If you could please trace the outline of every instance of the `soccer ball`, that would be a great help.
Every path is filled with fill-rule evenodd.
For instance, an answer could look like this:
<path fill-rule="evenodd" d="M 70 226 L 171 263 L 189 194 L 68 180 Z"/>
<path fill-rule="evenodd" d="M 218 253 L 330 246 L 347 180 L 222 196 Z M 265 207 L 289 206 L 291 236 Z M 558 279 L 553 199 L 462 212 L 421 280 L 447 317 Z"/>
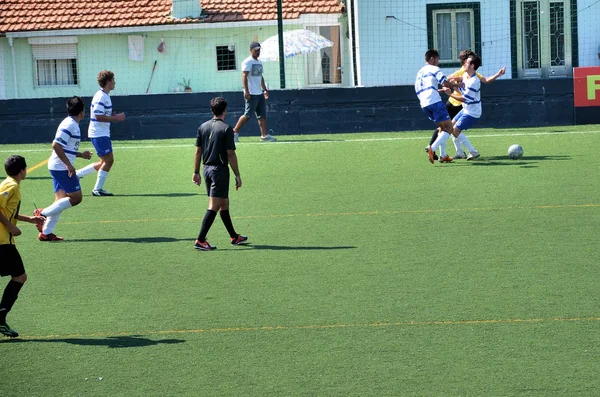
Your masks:
<path fill-rule="evenodd" d="M 523 149 L 520 145 L 516 144 L 512 144 L 508 149 L 508 157 L 515 160 L 518 159 L 522 158 L 523 154 Z"/>

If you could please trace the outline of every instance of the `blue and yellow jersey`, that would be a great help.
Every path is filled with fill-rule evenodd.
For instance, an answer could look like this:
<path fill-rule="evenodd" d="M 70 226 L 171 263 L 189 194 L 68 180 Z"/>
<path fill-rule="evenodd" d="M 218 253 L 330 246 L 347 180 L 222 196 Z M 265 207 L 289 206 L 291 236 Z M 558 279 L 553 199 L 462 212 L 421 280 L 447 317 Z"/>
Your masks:
<path fill-rule="evenodd" d="M 447 77 L 452 77 L 463 76 L 463 75 L 466 71 L 463 66 L 461 68 L 450 75 Z M 447 100 L 454 106 L 461 106 L 463 103 L 451 97 Z M 458 96 L 462 96 L 462 95 L 459 91 L 455 90 L 453 94 Z M 477 77 L 481 80 L 484 78 L 480 73 L 476 72 Z"/>
<path fill-rule="evenodd" d="M 17 218 L 21 202 L 20 184 L 14 179 L 9 176 L 0 185 L 0 211 L 13 225 L 17 226 Z M 0 245 L 7 244 L 15 244 L 14 238 L 8 230 L 3 224 L 0 224 Z"/>

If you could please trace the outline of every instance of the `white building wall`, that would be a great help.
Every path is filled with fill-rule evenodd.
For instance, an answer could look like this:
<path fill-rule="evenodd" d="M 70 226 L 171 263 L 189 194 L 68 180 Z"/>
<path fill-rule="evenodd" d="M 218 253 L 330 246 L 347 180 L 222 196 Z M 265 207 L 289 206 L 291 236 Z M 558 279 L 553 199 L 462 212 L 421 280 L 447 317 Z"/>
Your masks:
<path fill-rule="evenodd" d="M 354 0 L 358 27 L 357 33 L 359 42 L 360 82 L 364 86 L 399 85 L 412 85 L 417 72 L 424 64 L 424 55 L 428 48 L 426 4 L 450 3 L 452 1 L 442 0 Z M 509 4 L 508 0 L 481 0 L 481 32 L 483 65 L 479 72 L 487 76 L 493 74 L 501 67 L 507 66 L 506 79 L 511 77 L 511 58 Z M 457 68 L 444 69 L 448 74 Z"/>
<path fill-rule="evenodd" d="M 600 3 L 596 0 L 578 0 L 577 8 L 578 22 L 578 35 L 579 49 L 578 53 L 579 59 L 579 66 L 600 66 L 600 59 L 597 58 L 600 51 Z"/>

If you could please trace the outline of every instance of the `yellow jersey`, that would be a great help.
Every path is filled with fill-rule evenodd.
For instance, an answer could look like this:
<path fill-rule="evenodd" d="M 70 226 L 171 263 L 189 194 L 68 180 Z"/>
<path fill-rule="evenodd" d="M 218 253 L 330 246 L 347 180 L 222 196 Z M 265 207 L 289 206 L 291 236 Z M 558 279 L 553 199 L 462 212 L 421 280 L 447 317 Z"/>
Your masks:
<path fill-rule="evenodd" d="M 0 184 L 0 211 L 13 225 L 17 226 L 17 215 L 18 217 L 21 201 L 20 185 L 16 180 L 9 176 Z M 3 224 L 0 224 L 0 245 L 9 244 L 15 245 L 14 237 Z"/>
<path fill-rule="evenodd" d="M 462 76 L 466 71 L 463 66 L 461 68 L 450 75 L 447 77 L 453 77 Z M 462 104 L 463 103 L 451 97 L 449 97 L 448 101 L 454 106 L 461 106 Z M 458 96 L 462 96 L 462 95 L 458 90 L 454 90 L 453 94 Z M 480 73 L 476 72 L 477 77 L 481 80 L 484 78 Z"/>

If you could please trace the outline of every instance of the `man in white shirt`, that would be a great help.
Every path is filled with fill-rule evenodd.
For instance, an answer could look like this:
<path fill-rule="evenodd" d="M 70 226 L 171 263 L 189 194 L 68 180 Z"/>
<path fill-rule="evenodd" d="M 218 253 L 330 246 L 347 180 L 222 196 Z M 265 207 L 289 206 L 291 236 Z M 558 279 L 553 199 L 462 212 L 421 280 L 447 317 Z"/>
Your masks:
<path fill-rule="evenodd" d="M 80 97 L 74 96 L 67 101 L 67 109 L 69 116 L 62 121 L 58 127 L 52 146 L 53 151 L 48 161 L 48 168 L 53 180 L 55 199 L 54 203 L 43 209 L 35 209 L 34 216 L 44 217 L 44 225 L 38 224 L 38 240 L 47 242 L 62 241 L 62 237 L 56 236 L 53 232 L 62 212 L 67 209 L 80 204 L 82 200 L 82 194 L 78 176 L 73 164 L 77 156 L 86 159 L 91 159 L 91 151 L 79 152 L 81 136 L 79 125 L 80 121 L 85 117 L 84 103 Z"/>
<path fill-rule="evenodd" d="M 438 66 L 439 64 L 439 55 L 438 51 L 434 49 L 430 49 L 425 54 L 426 65 L 421 68 L 417 75 L 415 83 L 415 91 L 419 99 L 422 110 L 427 116 L 431 120 L 441 129 L 441 132 L 436 140 L 428 149 L 428 153 L 429 161 L 434 164 L 434 156 L 436 149 L 446 142 L 450 135 L 449 132 L 453 129 L 451 120 L 448 111 L 444 105 L 438 91 L 439 85 L 454 89 L 460 85 L 449 81 Z M 453 160 L 444 152 L 441 152 L 440 162 L 449 162 Z"/>
<path fill-rule="evenodd" d="M 94 96 L 92 100 L 90 115 L 90 122 L 88 130 L 88 136 L 92 142 L 100 159 L 97 163 L 91 164 L 77 171 L 77 176 L 81 178 L 90 173 L 98 171 L 97 180 L 94 188 L 92 192 L 92 196 L 112 196 L 113 194 L 106 191 L 103 188 L 109 172 L 114 162 L 113 150 L 110 135 L 110 123 L 124 121 L 126 117 L 124 113 L 113 114 L 112 103 L 109 94 L 115 87 L 114 73 L 108 70 L 104 70 L 98 73 L 97 79 L 100 89 Z"/>
<path fill-rule="evenodd" d="M 257 118 L 261 134 L 260 141 L 276 141 L 277 139 L 267 133 L 267 115 L 266 100 L 270 97 L 263 76 L 263 65 L 259 58 L 261 48 L 259 42 L 253 42 L 250 46 L 250 51 L 251 55 L 244 60 L 241 65 L 242 71 L 242 82 L 244 90 L 245 106 L 245 112 L 239 119 L 234 129 L 234 142 L 239 142 L 239 131 L 246 123 L 250 118 L 253 111 Z"/>

